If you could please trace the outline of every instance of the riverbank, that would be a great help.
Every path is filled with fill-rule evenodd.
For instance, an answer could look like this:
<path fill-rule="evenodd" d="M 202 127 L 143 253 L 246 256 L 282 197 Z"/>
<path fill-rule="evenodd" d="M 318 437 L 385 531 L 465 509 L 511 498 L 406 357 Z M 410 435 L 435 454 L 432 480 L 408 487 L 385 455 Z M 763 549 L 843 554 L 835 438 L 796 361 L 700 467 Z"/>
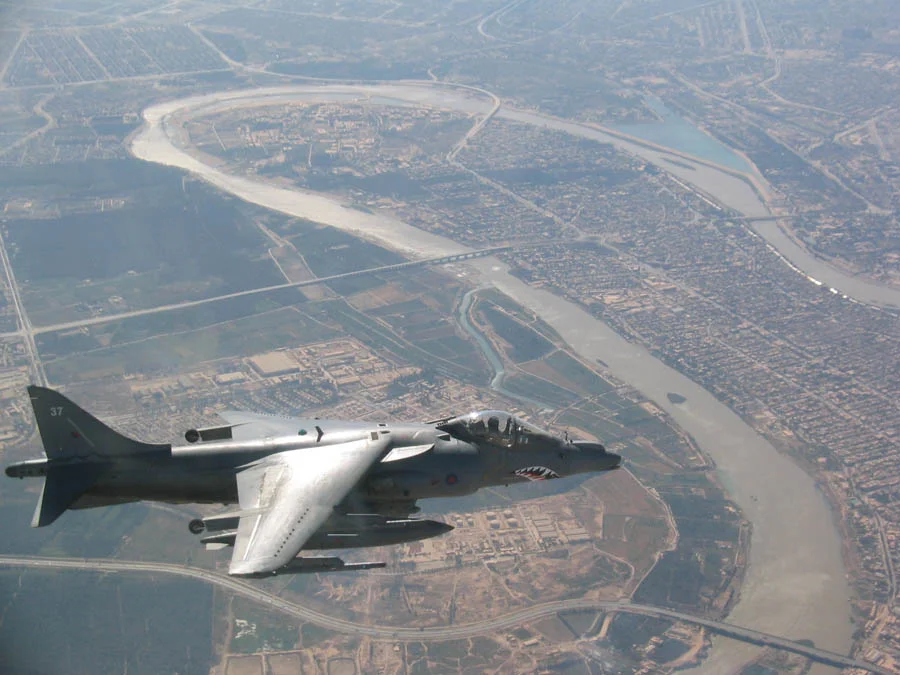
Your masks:
<path fill-rule="evenodd" d="M 629 342 L 575 304 L 518 280 L 497 260 L 488 258 L 468 263 L 478 276 L 477 283 L 492 285 L 541 317 L 582 357 L 592 362 L 603 361 L 615 377 L 635 387 L 672 417 L 716 463 L 722 481 L 753 526 L 750 561 L 740 599 L 729 618 L 737 624 L 796 638 L 811 639 L 819 646 L 846 654 L 850 647 L 849 594 L 841 557 L 841 543 L 829 508 L 812 479 L 704 389 Z M 326 195 L 278 187 L 260 180 L 233 175 L 202 162 L 189 152 L 186 138 L 172 118 L 176 113 L 183 118 L 214 105 L 268 105 L 277 97 L 324 100 L 332 88 L 307 86 L 225 93 L 165 103 L 145 110 L 145 126 L 133 139 L 132 152 L 141 159 L 187 170 L 241 199 L 292 215 L 327 224 L 372 240 L 414 258 L 460 252 L 468 249 L 449 239 L 419 230 L 395 218 L 357 211 Z M 533 113 L 501 110 L 499 115 L 615 144 L 630 152 L 652 154 L 667 171 L 706 176 L 703 189 L 725 205 L 753 200 L 765 207 L 750 186 L 738 178 L 699 163 L 689 171 L 664 162 L 665 152 L 634 145 L 633 151 L 621 145 L 627 142 L 582 125 L 554 120 Z M 451 108 L 457 96 L 461 107 L 487 112 L 492 104 L 435 86 L 432 98 L 423 86 L 394 85 L 382 87 L 334 87 L 334 93 L 353 92 L 362 99 L 376 95 Z M 697 673 L 723 673 L 737 668 L 759 651 L 755 647 L 729 645 L 719 640 Z M 666 395 L 675 390 L 688 399 L 675 406 Z"/>

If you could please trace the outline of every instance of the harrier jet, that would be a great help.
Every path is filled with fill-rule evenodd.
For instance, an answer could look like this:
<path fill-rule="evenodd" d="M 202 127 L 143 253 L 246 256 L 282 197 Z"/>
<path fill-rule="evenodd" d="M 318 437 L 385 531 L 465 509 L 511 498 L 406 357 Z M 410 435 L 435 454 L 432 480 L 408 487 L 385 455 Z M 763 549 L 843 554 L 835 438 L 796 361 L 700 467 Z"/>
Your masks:
<path fill-rule="evenodd" d="M 186 445 L 148 444 L 122 436 L 54 390 L 31 385 L 28 390 L 47 457 L 12 464 L 5 469 L 8 477 L 44 477 L 44 486 L 31 526 L 50 526 L 65 510 L 100 507 L 144 500 L 168 502 L 238 504 L 231 511 L 191 521 L 188 528 L 209 548 L 234 547 L 228 573 L 239 576 L 260 577 L 288 573 L 348 570 L 385 566 L 378 562 L 346 563 L 338 557 L 299 555 L 308 551 L 388 545 L 433 537 L 453 529 L 445 523 L 409 517 L 418 512 L 417 499 L 469 495 L 483 487 L 550 479 L 573 474 L 618 469 L 622 459 L 599 444 L 556 437 L 506 412 L 484 411 L 422 423 L 380 423 L 285 417 L 236 411 L 219 413 L 225 425 L 186 431 Z"/>

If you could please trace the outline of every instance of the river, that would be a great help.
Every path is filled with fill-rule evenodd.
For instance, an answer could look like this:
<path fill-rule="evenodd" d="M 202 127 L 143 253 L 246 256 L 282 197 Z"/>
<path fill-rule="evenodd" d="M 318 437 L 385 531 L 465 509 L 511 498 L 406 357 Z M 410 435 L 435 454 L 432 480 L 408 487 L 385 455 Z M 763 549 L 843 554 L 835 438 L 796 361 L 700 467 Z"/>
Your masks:
<path fill-rule="evenodd" d="M 611 144 L 620 149 L 652 163 L 687 184 L 714 198 L 719 203 L 747 217 L 763 218 L 772 214 L 758 192 L 769 190 L 764 178 L 756 172 L 740 173 L 725 166 L 716 165 L 714 159 L 718 159 L 718 152 L 713 154 L 713 160 L 691 157 L 673 148 L 667 149 L 636 138 L 631 139 L 617 132 L 608 133 L 595 127 L 567 121 L 528 111 L 501 109 L 497 117 L 544 127 Z M 753 222 L 752 229 L 795 269 L 812 283 L 825 285 L 852 300 L 877 307 L 900 308 L 900 289 L 882 285 L 869 279 L 853 275 L 815 256 L 785 233 L 774 219 Z"/>
<path fill-rule="evenodd" d="M 475 284 L 495 286 L 550 324 L 580 356 L 590 361 L 602 360 L 614 376 L 630 384 L 672 416 L 716 463 L 719 475 L 753 527 L 749 563 L 740 598 L 728 619 L 736 624 L 798 639 L 810 639 L 823 648 L 847 654 L 851 644 L 849 593 L 841 556 L 841 543 L 830 509 L 811 478 L 704 389 L 621 336 L 576 305 L 546 291 L 531 287 L 508 273 L 507 267 L 492 257 L 467 262 Z M 277 186 L 259 179 L 231 175 L 186 151 L 187 140 L 177 120 L 233 105 L 261 105 L 301 98 L 327 100 L 332 93 L 415 101 L 459 109 L 488 111 L 490 104 L 453 90 L 417 86 L 392 85 L 364 87 L 287 87 L 222 93 L 167 102 L 144 110 L 145 125 L 132 139 L 132 153 L 143 160 L 185 169 L 241 199 L 292 215 L 340 228 L 416 258 L 465 251 L 465 247 L 449 239 L 423 231 L 387 215 L 363 213 L 342 204 L 336 197 Z M 619 145 L 637 154 L 662 152 L 606 135 L 595 129 L 527 112 L 501 109 L 500 114 L 508 119 L 555 128 Z M 694 672 L 714 674 L 732 672 L 760 652 L 754 647 L 716 638 L 708 659 Z M 756 195 L 746 182 L 724 172 L 699 163 L 697 172 L 717 173 L 719 178 L 707 180 L 702 189 L 723 202 Z M 677 392 L 688 399 L 678 406 L 668 401 L 667 392 Z M 822 673 L 834 671 L 817 665 L 812 672 Z M 666 171 L 679 167 L 665 164 Z"/>
<path fill-rule="evenodd" d="M 506 372 L 501 358 L 487 338 L 470 322 L 469 311 L 474 301 L 474 296 L 479 289 L 474 289 L 465 293 L 457 309 L 458 321 L 461 327 L 473 338 L 494 372 L 494 375 L 490 383 L 490 387 L 507 397 L 524 402 L 527 405 L 540 409 L 546 408 L 548 404 L 508 390 L 503 387 Z"/>
<path fill-rule="evenodd" d="M 688 155 L 697 157 L 742 172 L 749 172 L 754 170 L 748 160 L 689 122 L 668 108 L 661 100 L 654 96 L 644 98 L 644 104 L 660 117 L 658 122 L 635 123 L 610 125 L 610 128 L 625 135 L 639 138 L 650 143 L 669 148 Z"/>

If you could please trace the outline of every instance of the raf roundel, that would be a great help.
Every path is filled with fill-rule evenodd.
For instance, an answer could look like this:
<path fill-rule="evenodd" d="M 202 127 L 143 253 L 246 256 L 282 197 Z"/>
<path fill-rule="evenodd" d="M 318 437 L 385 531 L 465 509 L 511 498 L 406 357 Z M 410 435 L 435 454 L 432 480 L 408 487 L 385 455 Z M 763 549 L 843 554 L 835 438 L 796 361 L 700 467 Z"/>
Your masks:
<path fill-rule="evenodd" d="M 447 485 L 455 485 L 458 481 L 459 480 L 456 474 L 452 473 L 446 476 L 445 481 Z"/>

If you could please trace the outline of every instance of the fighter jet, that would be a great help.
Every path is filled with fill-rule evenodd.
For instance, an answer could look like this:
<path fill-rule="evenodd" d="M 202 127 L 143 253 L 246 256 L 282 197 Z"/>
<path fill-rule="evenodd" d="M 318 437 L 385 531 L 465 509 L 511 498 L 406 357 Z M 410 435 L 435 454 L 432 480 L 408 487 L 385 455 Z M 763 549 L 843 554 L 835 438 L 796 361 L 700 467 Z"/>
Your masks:
<path fill-rule="evenodd" d="M 190 521 L 189 528 L 208 548 L 234 547 L 228 574 L 258 578 L 287 573 L 334 571 L 383 567 L 383 562 L 346 563 L 339 557 L 305 555 L 309 551 L 389 545 L 434 537 L 454 529 L 443 522 L 416 518 L 418 499 L 470 495 L 481 488 L 619 468 L 622 459 L 599 444 L 556 437 L 506 412 L 488 410 L 421 423 L 383 423 L 287 417 L 236 411 L 219 413 L 225 425 L 186 431 L 184 445 L 142 443 L 119 434 L 54 390 L 31 385 L 28 389 L 46 457 L 10 464 L 5 473 L 13 478 L 44 477 L 44 485 L 31 526 L 50 526 L 66 509 L 85 509 L 146 500 L 173 503 L 237 504 L 230 511 Z"/>

